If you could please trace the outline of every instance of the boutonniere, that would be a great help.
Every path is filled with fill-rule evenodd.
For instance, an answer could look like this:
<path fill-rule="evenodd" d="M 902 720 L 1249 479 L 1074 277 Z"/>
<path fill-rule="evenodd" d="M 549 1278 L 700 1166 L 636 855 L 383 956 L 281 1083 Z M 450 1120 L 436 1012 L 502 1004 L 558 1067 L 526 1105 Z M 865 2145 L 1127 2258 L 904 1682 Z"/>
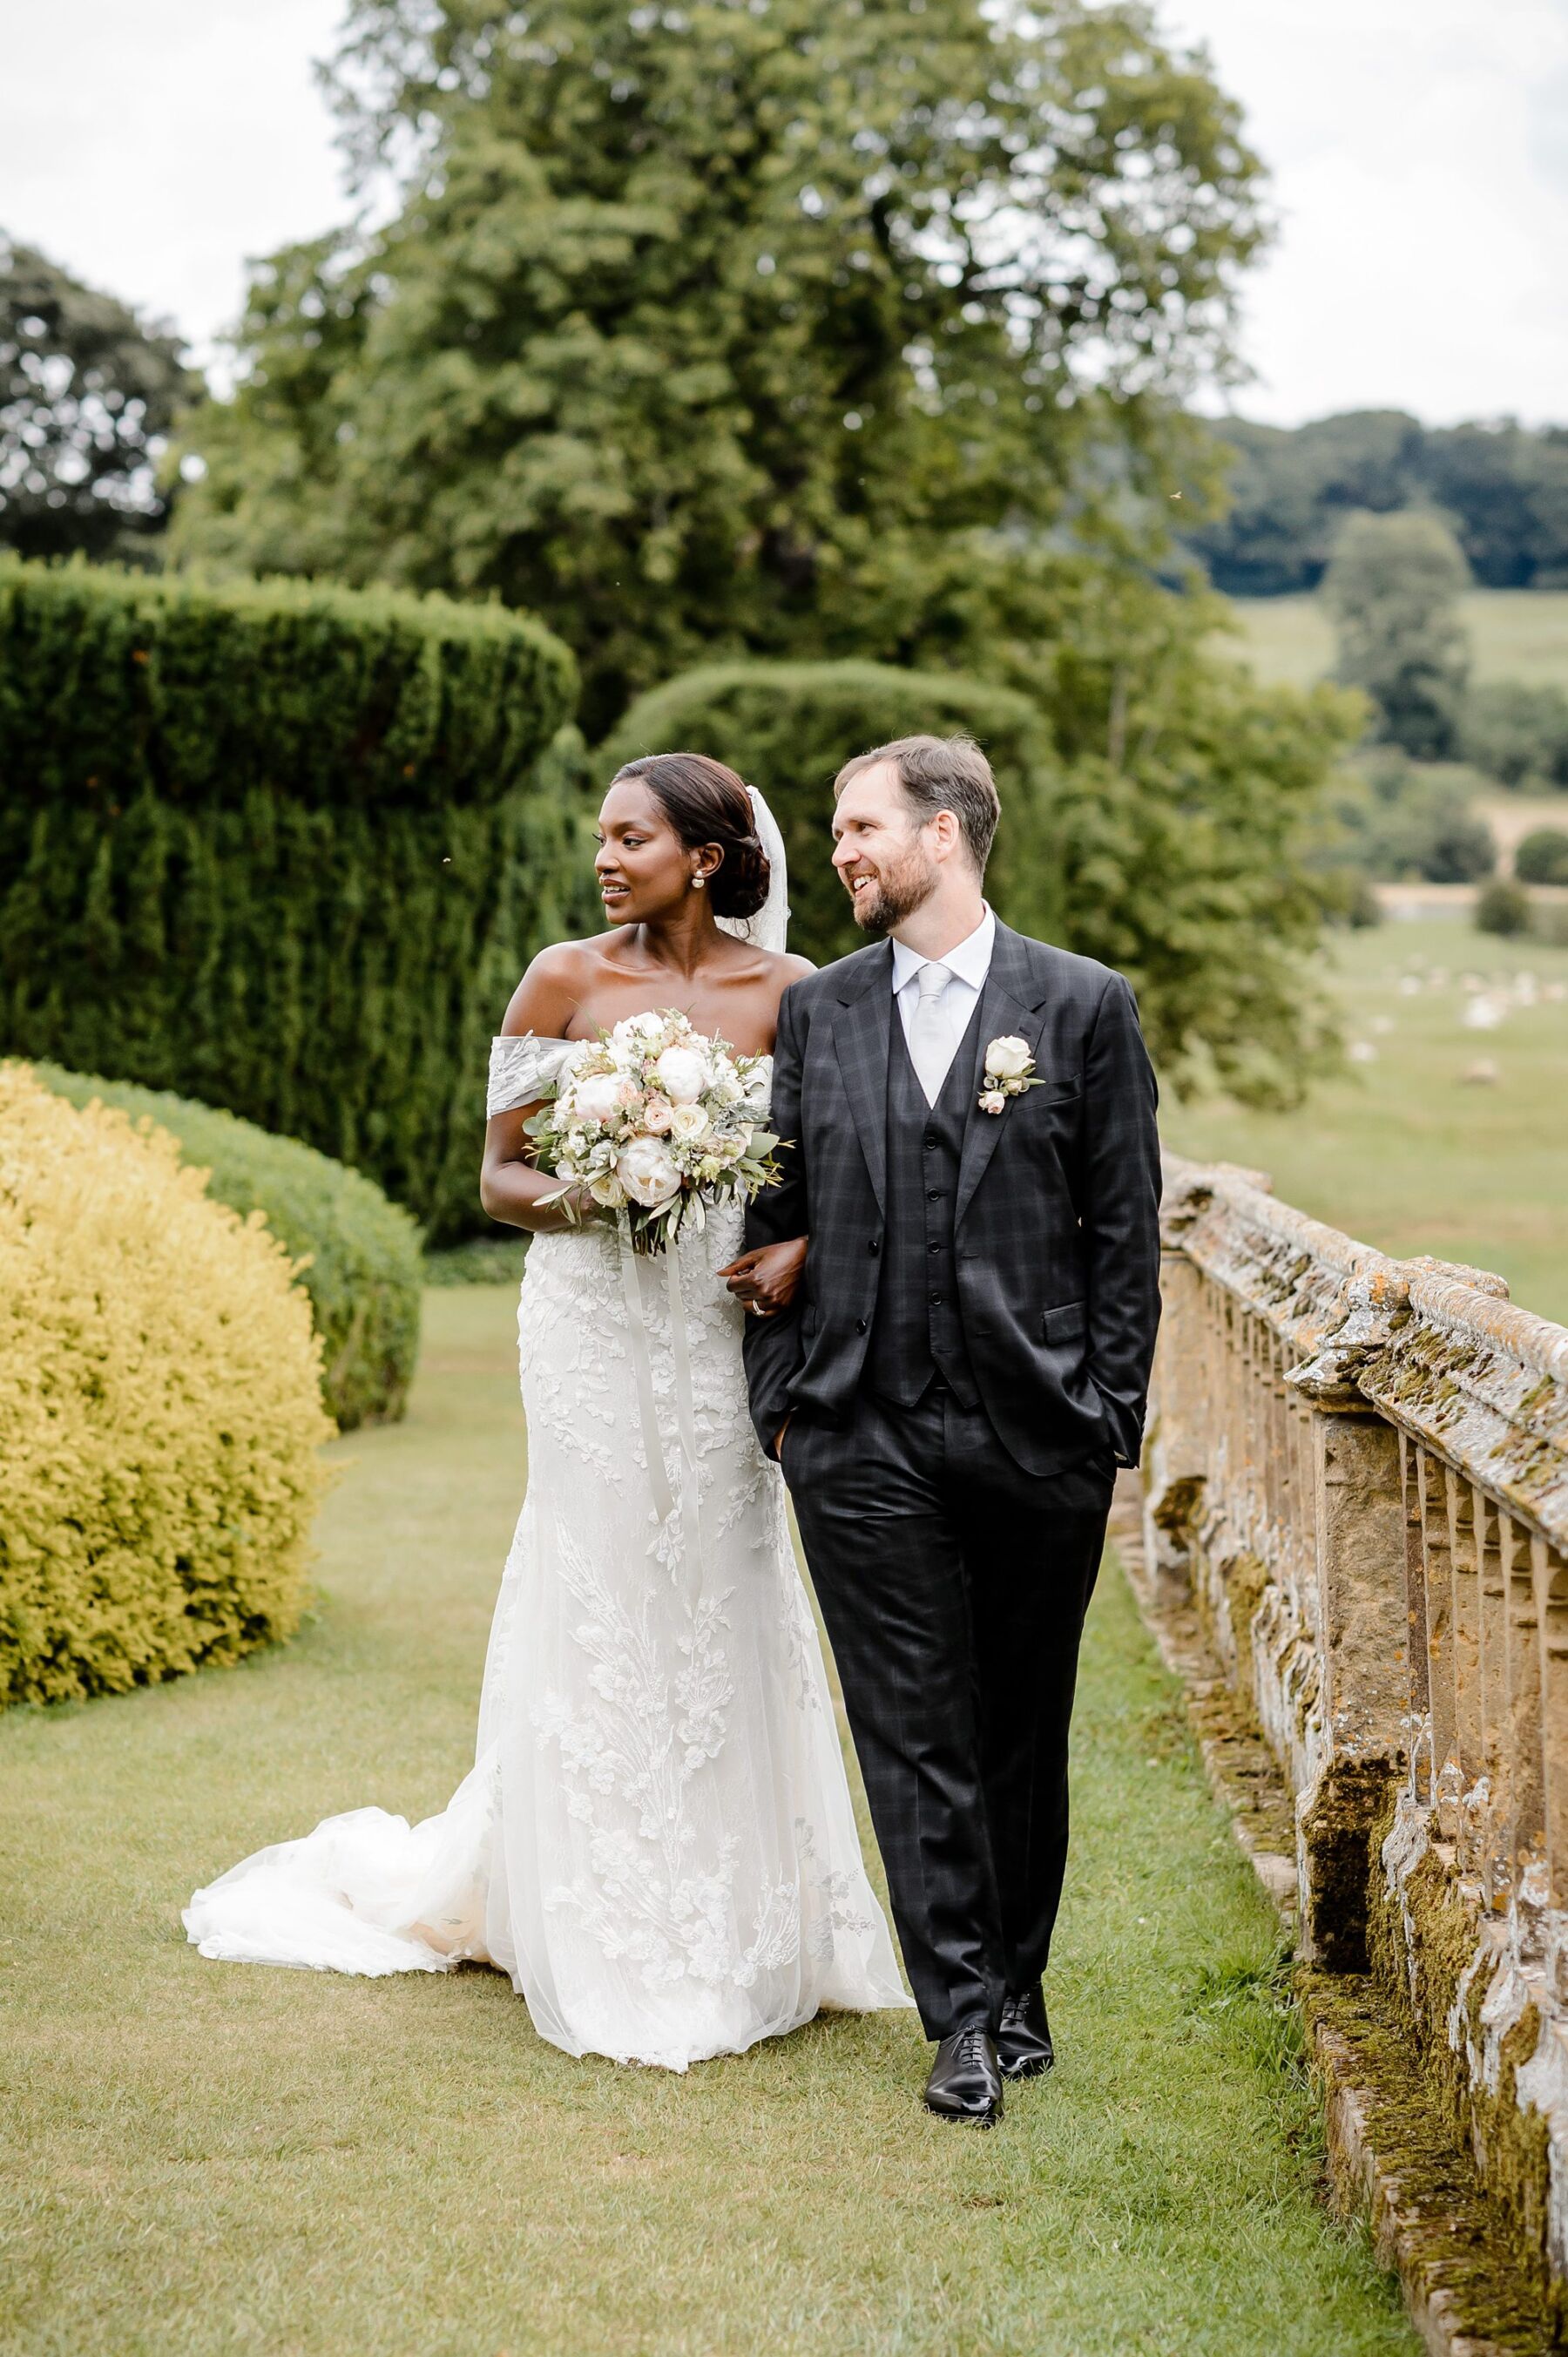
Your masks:
<path fill-rule="evenodd" d="M 1022 1094 L 1027 1088 L 1044 1084 L 1033 1076 L 1035 1061 L 1023 1037 L 1005 1035 L 991 1040 L 984 1052 L 984 1085 L 978 1100 L 980 1110 L 996 1116 L 1004 1111 L 1007 1098 Z"/>

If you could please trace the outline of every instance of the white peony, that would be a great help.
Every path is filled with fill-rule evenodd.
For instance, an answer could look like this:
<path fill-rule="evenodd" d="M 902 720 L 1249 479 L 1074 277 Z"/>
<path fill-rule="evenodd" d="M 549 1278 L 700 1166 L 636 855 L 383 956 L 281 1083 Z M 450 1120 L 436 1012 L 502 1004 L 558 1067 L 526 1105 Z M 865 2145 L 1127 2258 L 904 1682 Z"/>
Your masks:
<path fill-rule="evenodd" d="M 669 1123 L 669 1135 L 682 1145 L 693 1143 L 704 1136 L 710 1126 L 709 1114 L 700 1103 L 677 1102 L 671 1111 Z"/>
<path fill-rule="evenodd" d="M 1005 1035 L 991 1041 L 986 1049 L 984 1069 L 987 1076 L 1006 1080 L 1025 1078 L 1032 1060 L 1027 1042 L 1016 1035 Z"/>
<path fill-rule="evenodd" d="M 674 1105 L 690 1104 L 702 1095 L 707 1084 L 708 1075 L 705 1059 L 696 1049 L 677 1045 L 665 1049 L 656 1060 L 654 1071 L 663 1092 Z"/>
<path fill-rule="evenodd" d="M 575 1082 L 570 1096 L 569 1117 L 575 1122 L 602 1124 L 613 1121 L 618 1111 L 621 1082 L 614 1073 L 594 1073 Z"/>
<path fill-rule="evenodd" d="M 680 1191 L 681 1174 L 667 1146 L 659 1138 L 644 1135 L 633 1140 L 617 1157 L 616 1175 L 628 1196 L 645 1208 L 657 1209 Z"/>

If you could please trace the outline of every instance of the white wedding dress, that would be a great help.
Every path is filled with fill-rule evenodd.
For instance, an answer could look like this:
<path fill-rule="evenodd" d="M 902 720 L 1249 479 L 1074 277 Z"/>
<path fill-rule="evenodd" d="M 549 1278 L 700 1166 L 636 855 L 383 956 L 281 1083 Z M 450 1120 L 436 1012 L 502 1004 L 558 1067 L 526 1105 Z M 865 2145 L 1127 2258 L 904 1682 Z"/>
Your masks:
<path fill-rule="evenodd" d="M 494 1619 L 481 1697 L 476 1765 L 445 1812 L 416 1825 L 373 1807 L 330 1818 L 306 1837 L 259 1852 L 195 1895 L 183 1920 L 204 1956 L 375 1975 L 488 1960 L 510 1974 L 541 2034 L 563 2049 L 674 2069 L 789 2031 L 822 2009 L 907 2007 L 886 1922 L 865 1871 L 816 1629 L 789 1544 L 781 1475 L 759 1450 L 747 1416 L 739 1311 L 716 1272 L 741 1249 L 740 1212 L 722 1208 L 662 1257 L 638 1259 L 607 1226 L 534 1238 L 518 1315 L 529 1480 Z M 565 1043 L 510 1038 L 495 1043 L 489 1112 L 530 1103 L 553 1075 Z"/>

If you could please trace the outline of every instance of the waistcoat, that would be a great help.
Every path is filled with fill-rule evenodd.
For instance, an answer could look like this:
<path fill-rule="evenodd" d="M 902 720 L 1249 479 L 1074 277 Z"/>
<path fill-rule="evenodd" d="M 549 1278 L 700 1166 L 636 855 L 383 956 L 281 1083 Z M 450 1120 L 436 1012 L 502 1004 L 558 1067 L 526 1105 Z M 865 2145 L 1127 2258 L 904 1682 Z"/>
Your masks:
<path fill-rule="evenodd" d="M 898 1405 L 913 1406 L 939 1373 L 966 1411 L 978 1404 L 956 1296 L 954 1255 L 955 1205 L 963 1141 L 970 1114 L 980 1006 L 978 1002 L 934 1105 L 928 1104 L 909 1054 L 899 1008 L 894 1005 L 890 1028 L 886 1107 L 886 1229 L 877 1301 L 863 1377 L 868 1388 Z"/>

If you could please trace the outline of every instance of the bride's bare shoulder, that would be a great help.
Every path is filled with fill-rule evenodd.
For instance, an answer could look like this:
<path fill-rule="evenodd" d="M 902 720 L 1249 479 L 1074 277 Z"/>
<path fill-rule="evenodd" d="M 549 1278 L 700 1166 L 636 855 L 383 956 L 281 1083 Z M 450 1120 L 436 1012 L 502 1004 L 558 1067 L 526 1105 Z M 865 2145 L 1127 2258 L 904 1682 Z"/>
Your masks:
<path fill-rule="evenodd" d="M 813 962 L 800 955 L 789 952 L 764 952 L 770 977 L 775 983 L 780 996 L 785 988 L 816 972 Z"/>
<path fill-rule="evenodd" d="M 564 1038 L 574 1015 L 588 995 L 595 976 L 603 967 L 604 937 L 552 943 L 535 955 L 513 994 L 501 1026 L 502 1037 L 532 1033 L 540 1038 Z"/>

